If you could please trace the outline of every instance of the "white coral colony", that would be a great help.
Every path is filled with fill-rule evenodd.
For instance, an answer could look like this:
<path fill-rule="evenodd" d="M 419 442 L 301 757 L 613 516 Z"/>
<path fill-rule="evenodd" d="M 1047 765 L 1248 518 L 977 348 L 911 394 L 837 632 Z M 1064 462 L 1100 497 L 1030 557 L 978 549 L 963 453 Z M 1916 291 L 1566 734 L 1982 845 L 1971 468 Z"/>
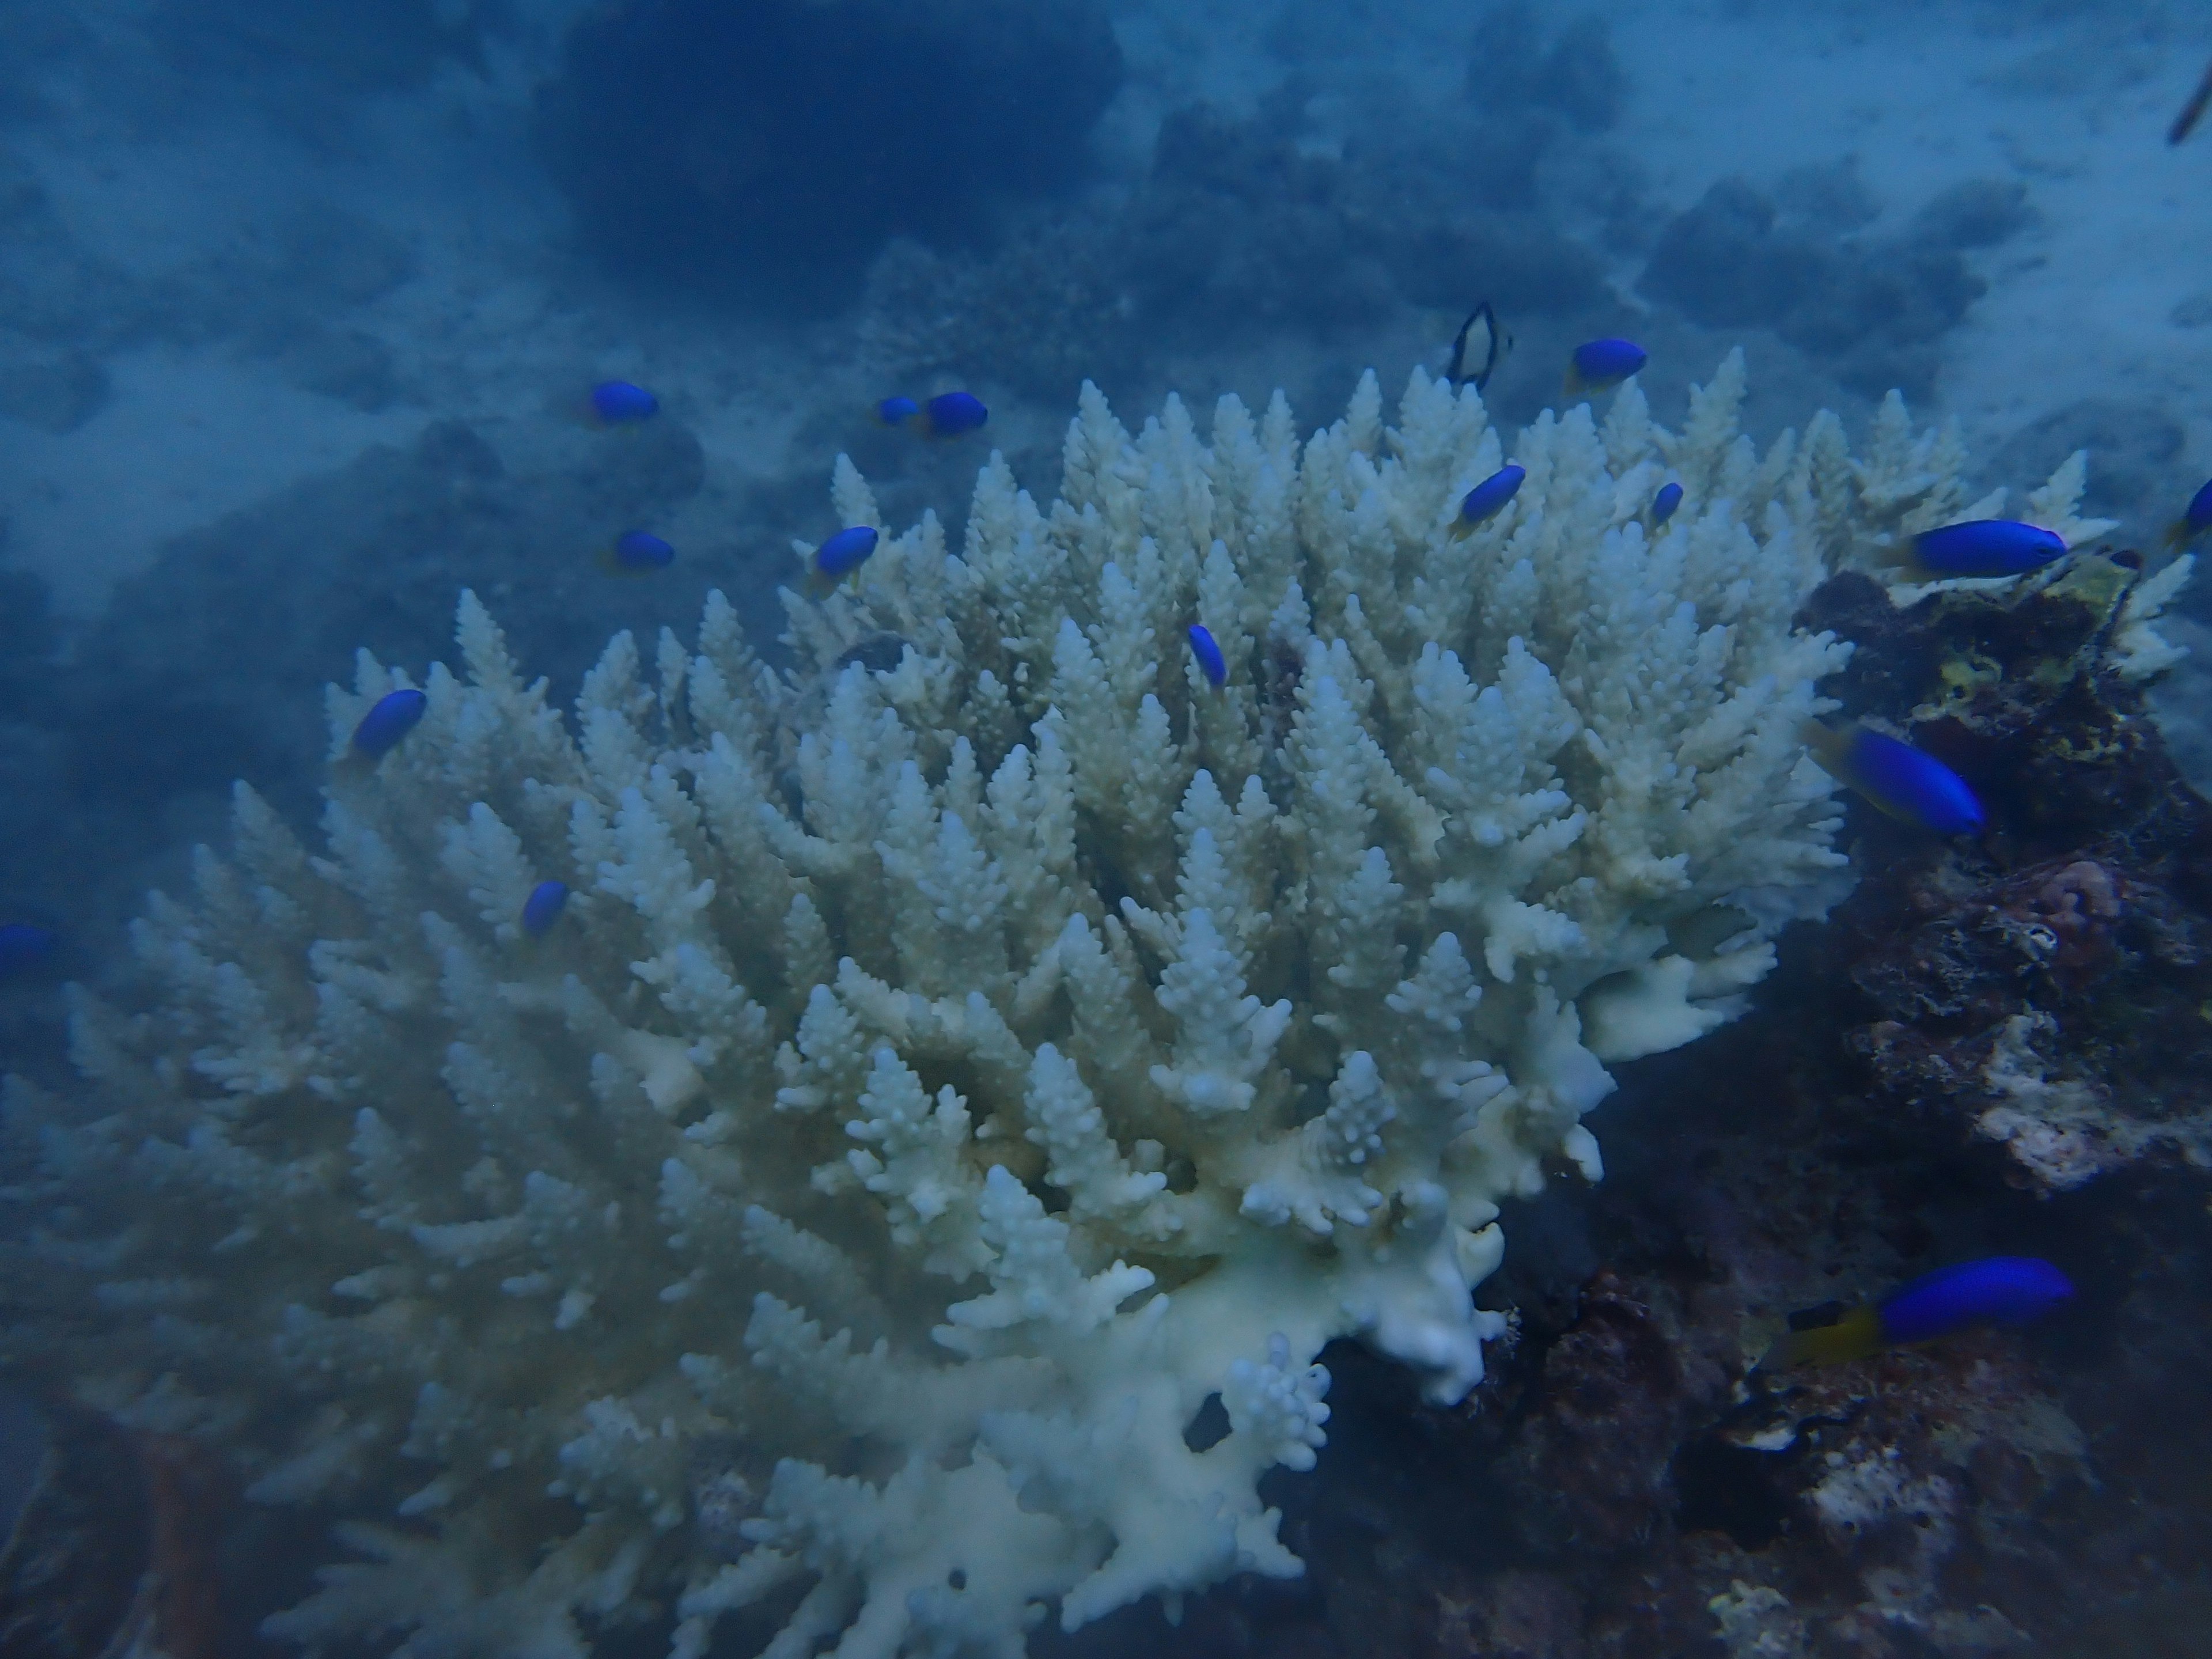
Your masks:
<path fill-rule="evenodd" d="M 1056 502 L 1041 508 L 993 458 L 956 556 L 933 518 L 883 542 L 853 591 L 787 600 L 795 671 L 766 672 L 717 595 L 692 652 L 664 633 L 650 678 L 628 635 L 612 642 L 565 726 L 471 597 L 459 612 L 465 680 L 432 669 L 423 724 L 370 775 L 334 775 L 318 856 L 242 787 L 232 859 L 202 856 L 193 903 L 157 902 L 137 938 L 160 1001 L 132 1018 L 83 1000 L 75 1039 L 98 1115 L 12 1084 L 12 1132 L 43 1164 L 39 1271 L 83 1285 L 108 1322 L 80 1359 L 98 1402 L 139 1423 L 222 1439 L 250 1462 L 258 1500 L 336 1508 L 349 1558 L 273 1628 L 306 1644 L 380 1633 L 406 1655 L 578 1656 L 611 1623 L 662 1620 L 680 1656 L 743 1636 L 771 1656 L 1016 1655 L 1041 1617 L 1073 1627 L 1147 1594 L 1175 1600 L 1235 1572 L 1298 1573 L 1255 1485 L 1271 1465 L 1310 1468 L 1325 1434 L 1323 1344 L 1353 1335 L 1416 1368 L 1437 1401 L 1465 1395 L 1502 1321 L 1471 1295 L 1502 1257 L 1498 1200 L 1537 1189 L 1547 1160 L 1600 1172 L 1585 1116 L 1613 1085 L 1607 1064 L 1682 1044 L 1727 1018 L 1773 961 L 1770 936 L 1838 890 L 1831 785 L 1796 738 L 1849 647 L 1790 625 L 1855 509 L 1832 448 L 1739 439 L 1733 359 L 1673 436 L 1628 389 L 1601 429 L 1586 407 L 1542 418 L 1510 446 L 1528 479 L 1507 510 L 1455 540 L 1456 505 L 1507 453 L 1474 392 L 1414 375 L 1392 430 L 1370 376 L 1340 422 L 1301 445 L 1279 396 L 1260 418 L 1224 398 L 1204 441 L 1176 401 L 1133 438 L 1086 386 Z M 399 678 L 367 659 L 330 713 L 340 738 Z M 516 924 L 535 885 L 574 888 L 561 927 L 533 939 Z M 837 521 L 882 526 L 867 486 L 840 461 Z M 1688 494 L 1656 541 L 1640 515 L 1668 476 Z M 1218 690 L 1184 646 L 1195 621 L 1226 659 Z M 1216 1397 L 1228 1432 L 1185 1436 Z"/>

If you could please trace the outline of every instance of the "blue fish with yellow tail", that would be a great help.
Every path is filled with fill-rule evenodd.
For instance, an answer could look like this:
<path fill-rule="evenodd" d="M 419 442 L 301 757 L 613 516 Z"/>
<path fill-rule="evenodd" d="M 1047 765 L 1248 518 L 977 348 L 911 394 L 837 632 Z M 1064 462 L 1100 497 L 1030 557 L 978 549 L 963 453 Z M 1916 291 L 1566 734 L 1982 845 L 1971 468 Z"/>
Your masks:
<path fill-rule="evenodd" d="M 659 413 L 660 406 L 658 398 L 646 388 L 625 380 L 609 380 L 594 385 L 587 397 L 586 416 L 595 423 L 605 427 L 634 426 L 648 420 Z"/>
<path fill-rule="evenodd" d="M 389 692 L 376 701 L 358 722 L 350 738 L 351 754 L 362 761 L 374 762 L 394 748 L 419 724 L 427 710 L 427 695 L 415 688 L 404 688 Z"/>
<path fill-rule="evenodd" d="M 807 585 L 809 592 L 820 598 L 834 591 L 841 581 L 857 579 L 858 572 L 876 550 L 881 537 L 873 526 L 856 526 L 842 529 L 822 543 L 807 559 Z"/>
<path fill-rule="evenodd" d="M 643 575 L 671 566 L 677 553 L 671 543 L 644 530 L 631 530 L 622 534 L 601 556 L 600 565 L 611 574 L 621 575 Z"/>
<path fill-rule="evenodd" d="M 1979 520 L 1961 522 L 1916 534 L 1907 541 L 1906 572 L 1918 580 L 2018 576 L 2042 568 L 2069 551 L 2066 542 L 2055 532 L 2034 525 L 2008 520 Z"/>
<path fill-rule="evenodd" d="M 1565 381 L 1565 394 L 1569 398 L 1600 392 L 1618 386 L 1640 371 L 1648 362 L 1648 354 L 1638 344 L 1622 337 L 1605 337 L 1584 343 L 1571 352 Z"/>
<path fill-rule="evenodd" d="M 2166 538 L 2166 545 L 2178 549 L 2193 541 L 2208 529 L 2212 529 L 2212 481 L 2209 481 L 2193 495 L 2183 515 L 2170 526 Z"/>
<path fill-rule="evenodd" d="M 1202 624 L 1192 624 L 1188 631 L 1193 655 L 1209 684 L 1218 689 L 1225 684 L 1227 667 L 1224 655 L 1212 633 Z"/>
<path fill-rule="evenodd" d="M 1792 1328 L 1761 1358 L 1759 1370 L 1775 1370 L 1853 1361 L 1890 1349 L 1937 1340 L 1978 1325 L 2024 1325 L 2071 1297 L 2075 1288 L 2064 1273 L 2047 1261 L 2032 1257 L 1997 1256 L 1948 1267 L 1908 1282 L 1877 1303 L 1855 1305 L 1820 1323 L 1803 1315 L 1793 1316 Z"/>
<path fill-rule="evenodd" d="M 940 440 L 954 438 L 981 428 L 988 420 L 988 408 L 970 392 L 957 391 L 934 396 L 918 404 L 912 399 L 902 397 L 887 398 L 876 405 L 877 418 L 883 423 L 910 429 L 926 439 Z"/>
<path fill-rule="evenodd" d="M 1944 763 L 1899 740 L 1860 726 L 1837 732 L 1816 722 L 1808 722 L 1802 737 L 1816 763 L 1887 816 L 1911 826 L 1947 836 L 1982 834 L 1988 818 L 1980 802 L 1966 782 Z"/>
<path fill-rule="evenodd" d="M 1462 539 L 1500 512 L 1514 499 L 1527 477 L 1524 467 L 1510 463 L 1471 489 L 1461 501 L 1460 509 L 1449 531 L 1453 539 Z"/>
<path fill-rule="evenodd" d="M 1668 482 L 1657 491 L 1649 510 L 1649 518 L 1651 528 L 1655 531 L 1663 526 L 1672 517 L 1679 507 L 1684 497 L 1684 488 L 1679 482 Z"/>

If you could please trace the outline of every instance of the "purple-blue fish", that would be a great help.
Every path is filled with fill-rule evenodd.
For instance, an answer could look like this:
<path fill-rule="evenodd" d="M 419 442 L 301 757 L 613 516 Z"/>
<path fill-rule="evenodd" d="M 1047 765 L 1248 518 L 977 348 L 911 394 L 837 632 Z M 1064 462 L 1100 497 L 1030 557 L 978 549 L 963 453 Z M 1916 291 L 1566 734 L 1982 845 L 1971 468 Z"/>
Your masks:
<path fill-rule="evenodd" d="M 2075 1286 L 2061 1270 L 2038 1257 L 1997 1256 L 1948 1267 L 1910 1281 L 1878 1302 L 1846 1308 L 1833 1321 L 1791 1329 L 1761 1358 L 1762 1370 L 1784 1370 L 1803 1365 L 1841 1363 L 1867 1358 L 1885 1349 L 1936 1340 L 1981 1324 L 2018 1325 L 2033 1321 L 2072 1297 Z"/>
<path fill-rule="evenodd" d="M 1584 343 L 1572 351 L 1564 386 L 1566 397 L 1601 392 L 1617 386 L 1640 371 L 1648 361 L 1648 354 L 1638 344 L 1624 338 L 1607 337 Z"/>
<path fill-rule="evenodd" d="M 1188 629 L 1188 637 L 1193 654 L 1208 683 L 1217 688 L 1225 684 L 1227 667 L 1224 654 L 1211 632 L 1203 624 L 1192 624 Z"/>
<path fill-rule="evenodd" d="M 350 747 L 356 756 L 370 760 L 378 759 L 398 745 L 420 722 L 427 709 L 427 695 L 415 688 L 404 688 L 389 692 L 379 699 L 362 717 L 351 736 Z"/>
<path fill-rule="evenodd" d="M 2193 495 L 2183 514 L 2169 529 L 2166 539 L 2168 545 L 2177 548 L 2185 545 L 2212 526 L 2212 481 L 2208 481 Z"/>
<path fill-rule="evenodd" d="M 1669 520 L 1680 506 L 1685 494 L 1683 486 L 1676 482 L 1669 482 L 1662 487 L 1656 495 L 1650 509 L 1650 522 L 1654 531 L 1662 526 Z"/>
<path fill-rule="evenodd" d="M 840 581 L 854 577 L 876 550 L 880 538 L 878 530 L 866 525 L 842 528 L 823 543 L 807 560 L 807 579 L 810 590 L 820 596 L 833 591 Z"/>
<path fill-rule="evenodd" d="M 638 575 L 668 568 L 677 555 L 672 544 L 662 538 L 642 530 L 633 529 L 620 535 L 605 555 L 601 562 L 615 574 Z"/>
<path fill-rule="evenodd" d="M 971 394 L 963 391 L 945 393 L 927 399 L 920 410 L 919 427 L 925 436 L 935 439 L 949 439 L 980 429 L 987 422 L 988 413 L 986 404 Z"/>
<path fill-rule="evenodd" d="M 926 439 L 951 439 L 981 428 L 988 422 L 988 409 L 979 398 L 963 390 L 940 394 L 921 403 L 902 396 L 886 398 L 876 405 L 877 419 L 887 425 L 907 428 Z"/>
<path fill-rule="evenodd" d="M 1838 732 L 1812 721 L 1804 728 L 1803 739 L 1819 765 L 1887 816 L 1911 826 L 1946 836 L 1981 834 L 1986 827 L 1986 812 L 1967 783 L 1944 763 L 1899 740 L 1860 726 Z"/>
<path fill-rule="evenodd" d="M 532 938 L 541 937 L 553 927 L 562 913 L 569 895 L 568 884 L 557 879 L 548 879 L 536 884 L 526 898 L 520 913 L 520 922 L 525 932 Z"/>
<path fill-rule="evenodd" d="M 53 954 L 58 944 L 58 935 L 52 930 L 31 922 L 15 921 L 0 924 L 0 981 L 30 973 L 45 963 Z"/>
<path fill-rule="evenodd" d="M 1454 539 L 1462 539 L 1500 512 L 1514 499 L 1527 477 L 1524 467 L 1510 463 L 1471 489 L 1461 501 L 1459 511 L 1449 532 Z"/>
<path fill-rule="evenodd" d="M 659 411 L 659 402 L 653 392 L 634 383 L 617 380 L 599 383 L 592 387 L 588 398 L 591 416 L 600 424 L 609 426 L 633 425 L 648 420 Z"/>
<path fill-rule="evenodd" d="M 2068 551 L 2064 540 L 2049 529 L 2006 519 L 1966 521 L 1917 533 L 1908 541 L 1908 569 L 1920 580 L 2007 577 L 2027 574 L 2047 565 Z"/>

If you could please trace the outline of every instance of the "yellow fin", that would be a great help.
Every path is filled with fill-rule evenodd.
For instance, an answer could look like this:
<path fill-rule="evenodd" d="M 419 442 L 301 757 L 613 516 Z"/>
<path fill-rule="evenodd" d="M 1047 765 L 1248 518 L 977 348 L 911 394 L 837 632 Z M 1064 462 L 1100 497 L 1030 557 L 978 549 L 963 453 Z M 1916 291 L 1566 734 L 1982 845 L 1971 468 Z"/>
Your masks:
<path fill-rule="evenodd" d="M 1833 1323 L 1788 1332 L 1775 1342 L 1759 1361 L 1759 1370 L 1784 1370 L 1804 1366 L 1842 1364 L 1871 1356 L 1887 1346 L 1876 1307 L 1860 1304 L 1844 1311 Z"/>

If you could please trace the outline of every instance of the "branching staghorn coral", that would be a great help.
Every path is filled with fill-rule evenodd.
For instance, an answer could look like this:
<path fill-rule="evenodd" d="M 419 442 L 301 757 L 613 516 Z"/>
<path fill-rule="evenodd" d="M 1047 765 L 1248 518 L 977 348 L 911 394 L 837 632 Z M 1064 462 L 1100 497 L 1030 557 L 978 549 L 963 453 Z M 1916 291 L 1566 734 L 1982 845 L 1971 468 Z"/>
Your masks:
<path fill-rule="evenodd" d="M 1872 533 L 1848 458 L 1786 438 L 1762 456 L 1736 434 L 1735 358 L 1670 434 L 1628 389 L 1601 428 L 1586 407 L 1539 419 L 1511 447 L 1528 477 L 1512 506 L 1462 541 L 1448 535 L 1461 495 L 1510 457 L 1475 395 L 1414 374 L 1391 429 L 1370 376 L 1342 420 L 1301 445 L 1279 395 L 1260 418 L 1224 398 L 1204 441 L 1178 402 L 1132 437 L 1086 387 L 1056 501 L 1041 508 L 992 458 L 955 557 L 933 518 L 884 543 L 852 590 L 787 603 L 793 668 L 766 670 L 717 595 L 690 650 L 664 631 L 648 677 L 630 637 L 613 641 L 564 724 L 471 596 L 459 608 L 464 678 L 433 666 L 424 723 L 372 772 L 344 760 L 344 733 L 401 676 L 362 657 L 353 692 L 330 695 L 334 762 L 319 854 L 241 785 L 230 858 L 202 853 L 191 902 L 156 899 L 135 937 L 153 1000 L 137 1014 L 77 1000 L 81 1103 L 9 1083 L 17 1278 L 51 1305 L 9 1346 L 66 1353 L 87 1398 L 133 1421 L 221 1443 L 249 1468 L 257 1500 L 337 1511 L 349 1557 L 271 1628 L 301 1642 L 379 1636 L 404 1655 L 580 1655 L 606 1626 L 654 1620 L 692 1656 L 724 1631 L 770 1656 L 1013 1655 L 1048 1611 L 1070 1629 L 1149 1593 L 1174 1600 L 1238 1571 L 1297 1573 L 1255 1486 L 1269 1467 L 1310 1468 L 1325 1432 L 1323 1344 L 1354 1335 L 1416 1368 L 1435 1401 L 1462 1397 L 1504 1321 L 1470 1295 L 1502 1256 L 1498 1201 L 1540 1188 L 1547 1162 L 1601 1171 L 1585 1116 L 1613 1086 L 1607 1064 L 1682 1044 L 1735 1013 L 1789 918 L 1820 914 L 1844 883 L 1830 785 L 1797 740 L 1849 646 L 1790 626 L 1832 544 Z M 548 877 L 576 894 L 542 939 L 519 927 L 523 900 Z M 841 459 L 833 492 L 843 523 L 882 525 L 866 483 Z M 1689 494 L 1656 542 L 1638 517 L 1669 468 Z M 1194 621 L 1222 643 L 1228 681 L 1212 687 L 1182 645 Z M 1200 1450 L 1185 1431 L 1217 1396 L 1230 1431 Z"/>

